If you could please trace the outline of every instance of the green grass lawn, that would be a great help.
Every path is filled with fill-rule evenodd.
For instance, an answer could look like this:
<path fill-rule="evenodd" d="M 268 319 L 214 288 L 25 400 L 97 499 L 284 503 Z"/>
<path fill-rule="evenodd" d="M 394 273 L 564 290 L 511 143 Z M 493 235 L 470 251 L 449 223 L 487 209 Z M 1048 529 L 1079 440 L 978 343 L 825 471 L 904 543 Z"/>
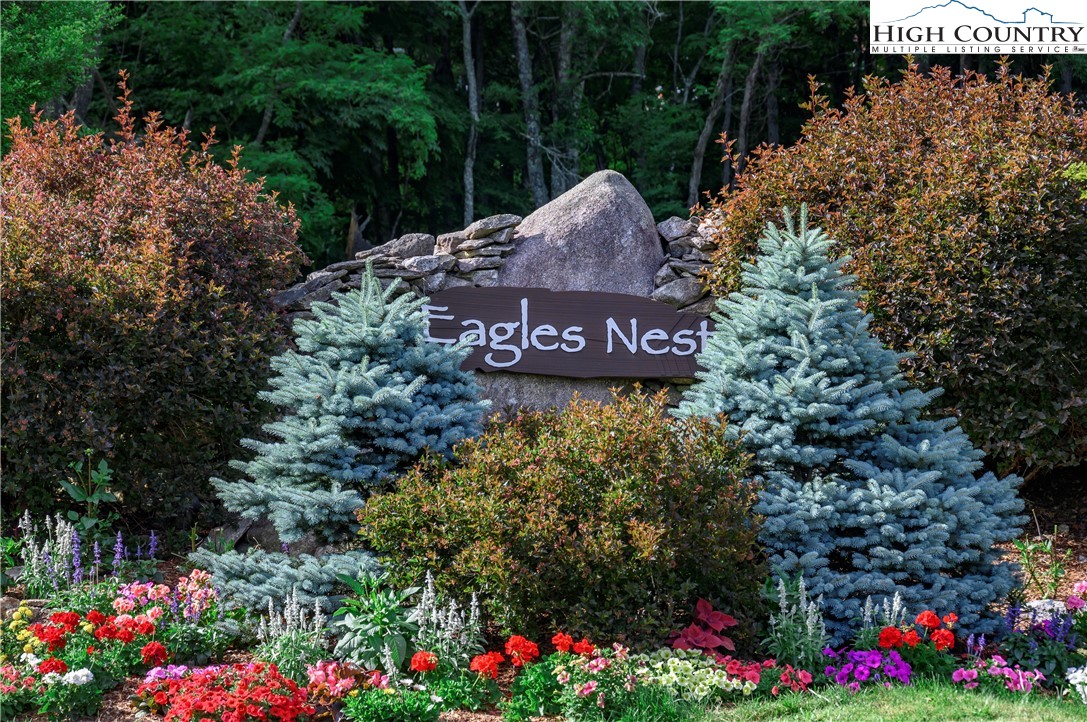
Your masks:
<path fill-rule="evenodd" d="M 753 700 L 709 710 L 696 718 L 698 722 L 765 721 L 825 722 L 836 721 L 861 722 L 927 722 L 935 720 L 995 720 L 1013 722 L 1058 722 L 1087 720 L 1087 705 L 1033 695 L 1014 697 L 969 691 L 933 682 L 923 682 L 913 686 L 866 690 L 853 695 L 843 688 L 822 688 L 817 694 L 789 695 L 776 700 Z"/>

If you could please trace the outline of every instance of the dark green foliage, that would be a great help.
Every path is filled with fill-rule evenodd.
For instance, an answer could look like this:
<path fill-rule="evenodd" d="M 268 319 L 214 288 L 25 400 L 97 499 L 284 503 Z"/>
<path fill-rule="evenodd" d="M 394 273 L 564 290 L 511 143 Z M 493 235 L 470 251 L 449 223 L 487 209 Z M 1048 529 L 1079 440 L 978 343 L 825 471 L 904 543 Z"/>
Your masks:
<path fill-rule="evenodd" d="M 501 704 L 503 719 L 507 722 L 529 722 L 532 718 L 559 715 L 562 710 L 558 700 L 562 688 L 558 681 L 554 670 L 557 661 L 562 658 L 557 654 L 525 667 L 514 679 L 510 689 L 510 697 Z"/>
<path fill-rule="evenodd" d="M 0 13 L 0 44 L 3 48 L 3 71 L 0 82 L 0 114 L 5 119 L 18 116 L 25 122 L 30 120 L 30 106 L 37 104 L 39 109 L 61 94 L 86 82 L 95 63 L 101 34 L 121 19 L 117 6 L 95 0 L 77 0 L 66 2 L 30 2 L 5 0 Z"/>
<path fill-rule="evenodd" d="M 719 426 L 706 422 L 674 422 L 665 415 L 665 396 L 617 398 L 611 405 L 577 400 L 562 413 L 528 413 L 458 447 L 459 467 L 429 459 L 400 480 L 398 491 L 373 498 L 359 514 L 365 544 L 388 560 L 393 576 L 408 581 L 432 569 L 439 584 L 455 590 L 479 589 L 485 609 L 503 628 L 531 637 L 557 628 L 594 638 L 656 644 L 685 621 L 699 596 L 713 600 L 746 623 L 751 621 L 762 571 L 752 559 L 758 520 L 750 512 L 757 490 L 743 479 L 747 459 Z"/>
<path fill-rule="evenodd" d="M 116 121 L 124 132 L 112 141 L 85 133 L 70 115 L 58 122 L 12 123 L 12 145 L 2 164 L 4 233 L 1 249 L 3 294 L 3 487 L 5 508 L 54 511 L 65 495 L 58 482 L 68 477 L 69 465 L 85 456 L 107 461 L 113 473 L 108 486 L 130 518 L 158 528 L 187 526 L 208 490 L 207 477 L 221 473 L 236 450 L 236 440 L 252 430 L 264 410 L 257 397 L 270 357 L 281 348 L 283 328 L 267 293 L 293 280 L 302 258 L 294 239 L 298 221 L 234 164 L 223 168 L 205 150 L 191 148 L 186 136 L 152 118 L 138 136 L 126 97 Z"/>

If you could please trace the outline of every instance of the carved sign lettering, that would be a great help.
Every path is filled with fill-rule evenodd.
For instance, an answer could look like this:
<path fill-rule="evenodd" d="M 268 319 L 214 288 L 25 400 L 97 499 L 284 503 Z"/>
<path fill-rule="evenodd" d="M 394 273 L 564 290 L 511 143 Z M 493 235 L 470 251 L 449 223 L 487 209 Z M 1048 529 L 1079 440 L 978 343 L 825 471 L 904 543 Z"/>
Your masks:
<path fill-rule="evenodd" d="M 691 378 L 698 368 L 694 355 L 702 352 L 713 327 L 713 321 L 698 315 L 681 313 L 669 305 L 640 297 L 621 294 L 575 291 L 556 292 L 545 289 L 504 287 L 460 287 L 434 294 L 425 308 L 429 314 L 429 341 L 450 344 L 466 340 L 474 349 L 463 365 L 465 370 L 500 371 L 583 378 L 604 377 L 641 378 Z"/>

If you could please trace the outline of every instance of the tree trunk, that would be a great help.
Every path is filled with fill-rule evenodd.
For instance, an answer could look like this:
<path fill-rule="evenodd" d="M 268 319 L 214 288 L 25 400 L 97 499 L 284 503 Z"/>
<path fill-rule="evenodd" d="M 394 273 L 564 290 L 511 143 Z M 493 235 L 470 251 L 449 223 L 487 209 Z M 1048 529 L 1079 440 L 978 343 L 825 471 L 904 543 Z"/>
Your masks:
<path fill-rule="evenodd" d="M 766 87 L 767 141 L 772 144 L 776 145 L 780 144 L 779 105 L 777 95 L 781 67 L 778 61 L 774 60 L 768 66 Z"/>
<path fill-rule="evenodd" d="M 744 94 L 741 107 L 737 139 L 737 165 L 736 172 L 741 173 L 746 163 L 746 157 L 749 150 L 749 138 L 751 114 L 753 108 L 755 87 L 765 55 L 765 50 L 760 49 L 757 53 L 745 81 Z"/>
<path fill-rule="evenodd" d="M 557 74 L 552 129 L 554 151 L 551 158 L 551 197 L 557 197 L 576 184 L 577 169 L 576 124 L 576 115 L 579 102 L 577 88 L 582 83 L 575 83 L 572 76 L 573 54 L 577 7 L 576 3 L 563 3 L 557 62 Z"/>
<path fill-rule="evenodd" d="M 272 68 L 273 82 L 265 107 L 260 127 L 251 147 L 259 147 L 263 142 L 270 127 L 274 112 L 274 105 L 279 88 L 275 84 L 275 68 Z M 285 45 L 289 42 L 301 19 L 303 5 L 302 0 L 296 0 L 296 6 L 294 14 L 282 38 L 282 44 Z"/>
<path fill-rule="evenodd" d="M 711 100 L 711 105 L 695 148 L 689 181 L 687 203 L 688 207 L 693 207 L 698 202 L 699 192 L 705 154 L 719 116 L 723 106 L 732 71 L 734 46 L 730 43 L 726 48 Z"/>
<path fill-rule="evenodd" d="M 512 2 L 511 13 L 517 59 L 519 80 L 521 88 L 526 130 L 527 179 L 535 207 L 544 206 L 548 201 L 548 193 L 543 169 L 541 143 L 541 132 L 537 90 L 533 79 L 532 66 L 522 6 L 520 2 Z"/>
<path fill-rule="evenodd" d="M 480 117 L 480 102 L 477 81 L 476 60 L 473 48 L 472 27 L 472 17 L 479 3 L 474 3 L 470 11 L 464 0 L 458 0 L 458 8 L 461 16 L 463 55 L 467 83 L 470 124 L 463 170 L 464 204 L 463 222 L 465 227 L 471 224 L 474 219 L 474 166 L 478 142 L 478 128 Z"/>

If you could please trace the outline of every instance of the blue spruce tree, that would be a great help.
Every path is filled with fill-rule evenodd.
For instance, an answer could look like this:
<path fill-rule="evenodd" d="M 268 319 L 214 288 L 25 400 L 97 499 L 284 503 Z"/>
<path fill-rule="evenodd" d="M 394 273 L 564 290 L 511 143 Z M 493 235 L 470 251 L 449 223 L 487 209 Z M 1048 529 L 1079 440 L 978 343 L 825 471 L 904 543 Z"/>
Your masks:
<path fill-rule="evenodd" d="M 313 304 L 313 318 L 295 321 L 296 348 L 272 360 L 274 375 L 263 397 L 284 412 L 280 419 L 263 427 L 271 441 L 243 440 L 242 445 L 256 452 L 253 460 L 231 462 L 245 477 L 235 481 L 212 479 L 226 508 L 250 519 L 269 518 L 285 548 L 216 554 L 206 549 L 193 554 L 193 562 L 211 570 L 227 598 L 251 608 L 264 608 L 269 598 L 277 605 L 296 587 L 307 601 L 333 593 L 339 573 L 355 577 L 378 568 L 371 554 L 353 547 L 355 510 L 363 506 L 370 490 L 387 483 L 415 463 L 424 451 L 449 457 L 455 443 L 479 433 L 485 407 L 471 374 L 459 368 L 469 349 L 425 342 L 427 319 L 423 300 L 392 286 L 385 291 L 369 267 L 358 289 L 338 296 L 333 302 Z M 305 538 L 340 551 L 317 556 L 289 553 L 289 545 Z"/>
<path fill-rule="evenodd" d="M 928 420 L 922 412 L 940 390 L 925 392 L 909 387 L 898 368 L 903 356 L 884 347 L 868 330 L 869 318 L 857 307 L 860 297 L 842 268 L 849 258 L 828 259 L 832 241 L 816 228 L 808 228 L 805 207 L 796 226 L 786 210 L 784 231 L 769 223 L 756 264 L 744 264 L 742 291 L 718 302 L 717 328 L 699 359 L 703 369 L 675 412 L 682 417 L 727 414 L 729 433 L 740 437 L 752 453 L 765 486 L 756 510 L 765 517 L 761 538 L 779 575 L 803 574 L 814 596 L 823 595 L 828 627 L 839 642 L 845 640 L 867 597 L 877 600 L 899 593 L 910 609 L 957 613 L 964 630 L 992 633 L 996 623 L 988 608 L 1015 587 L 1014 566 L 1000 562 L 996 545 L 1015 538 L 1024 520 L 1017 490 L 1020 478 L 980 474 L 982 456 L 952 419 Z"/>

